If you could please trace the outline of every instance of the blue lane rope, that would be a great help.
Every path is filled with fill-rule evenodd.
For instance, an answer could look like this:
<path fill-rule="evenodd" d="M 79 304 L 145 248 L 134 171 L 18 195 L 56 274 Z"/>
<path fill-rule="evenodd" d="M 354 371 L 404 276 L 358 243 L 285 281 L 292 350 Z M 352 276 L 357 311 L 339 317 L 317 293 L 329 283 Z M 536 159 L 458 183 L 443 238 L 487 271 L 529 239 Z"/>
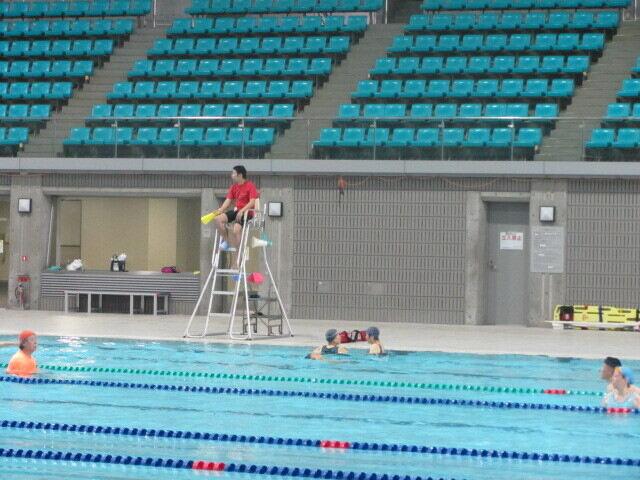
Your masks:
<path fill-rule="evenodd" d="M 0 382 L 29 384 L 71 385 L 98 387 L 172 391 L 179 392 L 238 395 L 293 397 L 327 399 L 345 401 L 391 403 L 422 405 L 443 405 L 466 406 L 486 408 L 534 410 L 550 410 L 566 412 L 599 413 L 610 413 L 607 408 L 599 407 L 563 405 L 523 402 L 510 402 L 420 397 L 379 395 L 369 394 L 354 394 L 263 389 L 224 387 L 215 387 L 137 383 L 91 380 L 37 378 L 30 378 L 10 376 L 0 376 Z M 640 415 L 640 409 L 632 409 L 625 413 Z"/>
<path fill-rule="evenodd" d="M 264 436 L 253 436 L 219 433 L 194 432 L 188 431 L 88 425 L 84 424 L 68 424 L 22 421 L 1 420 L 0 428 L 5 428 L 114 435 L 211 441 L 239 443 L 320 448 L 328 441 L 308 439 Z M 536 461 L 591 464 L 597 464 L 640 467 L 640 459 L 573 455 L 557 453 L 539 453 L 454 447 L 423 446 L 402 444 L 366 442 L 350 442 L 345 449 L 428 454 L 528 460 Z"/>
<path fill-rule="evenodd" d="M 32 450 L 5 448 L 0 448 L 0 457 L 77 462 L 96 463 L 163 468 L 202 470 L 210 470 L 278 476 L 344 480 L 445 480 L 444 478 L 403 475 L 396 475 L 325 469 L 314 469 L 298 467 L 287 467 L 237 463 L 216 463 L 199 460 L 171 459 L 120 455 L 100 454 L 46 450 Z"/>

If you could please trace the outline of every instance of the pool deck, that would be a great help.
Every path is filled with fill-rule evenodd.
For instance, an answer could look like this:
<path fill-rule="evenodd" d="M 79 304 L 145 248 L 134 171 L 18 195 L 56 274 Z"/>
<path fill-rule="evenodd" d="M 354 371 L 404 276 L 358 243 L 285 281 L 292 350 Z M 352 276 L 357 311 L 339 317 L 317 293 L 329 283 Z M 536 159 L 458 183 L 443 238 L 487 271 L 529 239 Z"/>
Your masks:
<path fill-rule="evenodd" d="M 380 323 L 381 339 L 388 350 L 459 352 L 481 354 L 506 354 L 547 355 L 557 357 L 601 358 L 608 356 L 640 360 L 640 333 L 634 332 L 564 330 L 553 330 L 549 328 L 530 328 L 518 326 L 467 326 L 427 325 L 403 323 Z M 182 336 L 189 317 L 176 315 L 165 316 L 96 314 L 65 314 L 56 312 L 0 310 L 0 335 L 12 335 L 23 329 L 31 329 L 42 335 L 92 337 L 177 341 L 266 344 L 270 345 L 314 347 L 322 343 L 325 329 L 332 328 L 343 330 L 364 329 L 370 325 L 352 321 L 291 320 L 295 336 L 283 338 L 262 338 L 247 342 L 229 340 L 225 335 L 208 336 L 204 339 L 183 339 Z M 220 317 L 209 330 L 225 331 L 226 321 Z M 367 347 L 363 342 L 350 345 L 355 348 Z"/>

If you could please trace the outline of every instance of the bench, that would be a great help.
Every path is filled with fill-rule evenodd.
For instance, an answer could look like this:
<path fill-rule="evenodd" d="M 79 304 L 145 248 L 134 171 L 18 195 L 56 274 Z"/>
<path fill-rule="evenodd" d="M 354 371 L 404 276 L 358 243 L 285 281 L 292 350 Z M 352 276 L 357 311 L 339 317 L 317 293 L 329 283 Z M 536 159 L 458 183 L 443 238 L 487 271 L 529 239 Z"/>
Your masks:
<path fill-rule="evenodd" d="M 130 315 L 134 314 L 135 299 L 139 297 L 142 310 L 144 310 L 144 301 L 145 297 L 151 297 L 153 300 L 153 315 L 164 314 L 168 314 L 168 305 L 169 293 L 161 292 L 128 292 L 114 291 L 80 290 L 64 290 L 64 309 L 65 313 L 69 313 L 69 303 L 70 297 L 74 297 L 79 312 L 80 295 L 87 295 L 87 313 L 92 313 L 92 295 L 98 295 L 98 311 L 102 310 L 102 299 L 104 295 L 115 296 L 122 296 L 129 297 Z M 162 308 L 159 308 L 159 299 L 162 299 Z"/>

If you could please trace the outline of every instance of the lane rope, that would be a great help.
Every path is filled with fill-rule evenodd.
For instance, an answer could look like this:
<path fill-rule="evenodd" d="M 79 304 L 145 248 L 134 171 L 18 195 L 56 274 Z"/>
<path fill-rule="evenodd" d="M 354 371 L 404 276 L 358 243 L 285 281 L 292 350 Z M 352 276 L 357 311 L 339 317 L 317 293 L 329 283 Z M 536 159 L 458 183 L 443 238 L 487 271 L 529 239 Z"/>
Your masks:
<path fill-rule="evenodd" d="M 0 382 L 36 385 L 65 385 L 152 390 L 177 392 L 214 394 L 290 397 L 328 399 L 342 401 L 392 403 L 420 405 L 444 405 L 465 406 L 485 408 L 534 410 L 550 410 L 566 412 L 597 413 L 617 413 L 640 414 L 640 409 L 609 409 L 602 407 L 546 404 L 542 403 L 490 401 L 476 400 L 382 395 L 280 390 L 227 387 L 220 387 L 135 383 L 92 380 L 36 378 L 31 378 L 11 376 L 0 376 Z"/>
<path fill-rule="evenodd" d="M 232 463 L 212 462 L 204 460 L 180 459 L 167 459 L 155 457 L 145 457 L 135 456 L 87 453 L 64 451 L 0 448 L 0 457 L 30 459 L 109 464 L 163 468 L 201 470 L 247 473 L 275 476 L 297 477 L 323 479 L 352 480 L 446 480 L 443 478 L 385 474 L 325 469 L 317 469 L 298 467 L 260 465 L 245 463 Z"/>
<path fill-rule="evenodd" d="M 550 453 L 528 452 L 458 447 L 425 446 L 391 443 L 357 442 L 264 436 L 242 435 L 223 433 L 214 433 L 129 427 L 99 426 L 94 425 L 2 420 L 0 424 L 0 428 L 68 432 L 79 433 L 177 439 L 282 446 L 360 450 L 460 456 L 527 460 L 535 461 L 630 466 L 640 467 L 640 459 L 607 457 Z"/>
<path fill-rule="evenodd" d="M 467 391 L 489 393 L 532 394 L 570 395 L 589 396 L 603 396 L 602 391 L 519 387 L 487 386 L 449 383 L 430 383 L 391 381 L 339 379 L 331 379 L 307 377 L 241 374 L 205 372 L 161 370 L 106 367 L 70 366 L 60 365 L 39 365 L 38 368 L 42 370 L 68 372 L 107 373 L 198 378 L 275 382 L 302 383 L 337 385 L 371 386 L 389 388 L 405 388 L 439 390 L 446 390 Z M 6 369 L 8 364 L 0 362 L 0 368 Z"/>

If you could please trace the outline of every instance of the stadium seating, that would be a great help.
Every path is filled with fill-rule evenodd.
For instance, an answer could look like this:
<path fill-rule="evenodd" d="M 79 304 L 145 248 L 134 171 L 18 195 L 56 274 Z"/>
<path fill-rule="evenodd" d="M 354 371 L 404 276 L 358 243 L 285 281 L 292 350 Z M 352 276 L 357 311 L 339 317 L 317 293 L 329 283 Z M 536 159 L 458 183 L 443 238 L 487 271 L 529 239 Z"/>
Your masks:
<path fill-rule="evenodd" d="M 128 37 L 134 31 L 134 21 L 130 19 L 107 19 L 85 20 L 30 20 L 0 21 L 0 39 L 9 40 L 28 39 L 65 38 L 80 37 L 84 39 L 89 38 L 111 38 L 115 40 L 121 40 Z"/>
<path fill-rule="evenodd" d="M 367 78 L 359 81 L 349 104 L 340 105 L 333 127 L 324 129 L 313 145 L 315 154 L 319 158 L 369 158 L 374 154 L 376 158 L 471 159 L 532 159 L 546 134 L 554 128 L 561 111 L 570 103 L 575 91 L 587 76 L 592 64 L 598 61 L 606 43 L 616 32 L 621 20 L 620 9 L 629 3 L 625 0 L 424 0 L 423 13 L 412 15 L 402 34 L 395 37 L 387 50 L 387 57 L 377 59 Z M 640 97 L 640 80 L 630 79 L 623 87 L 619 97 L 631 98 Z M 640 59 L 637 70 L 640 75 Z"/>
<path fill-rule="evenodd" d="M 150 13 L 152 0 L 97 0 L 87 1 L 79 0 L 77 1 L 16 1 L 0 3 L 0 18 L 27 18 L 72 17 L 139 16 Z"/>
<path fill-rule="evenodd" d="M 627 161 L 640 159 L 640 109 L 640 78 L 628 78 L 623 80 L 621 87 L 617 92 L 618 102 L 607 105 L 604 119 L 600 128 L 593 129 L 590 138 L 585 145 L 585 157 L 590 160 L 616 160 Z M 632 70 L 633 77 L 637 77 L 640 72 L 640 58 L 639 56 Z"/>
<path fill-rule="evenodd" d="M 186 13 L 199 16 L 174 20 L 164 38 L 156 40 L 147 53 L 147 58 L 136 61 L 128 74 L 129 82 L 116 83 L 103 104 L 96 105 L 82 128 L 73 132 L 81 142 L 68 138 L 64 149 L 68 155 L 109 153 L 119 155 L 132 152 L 126 148 L 112 149 L 103 145 L 131 145 L 136 154 L 154 155 L 219 156 L 264 155 L 275 140 L 290 124 L 295 114 L 308 104 L 316 88 L 320 88 L 354 43 L 364 34 L 372 13 L 383 7 L 382 0 L 195 0 Z M 128 129 L 119 135 L 105 133 L 104 128 L 133 128 L 130 143 Z"/>
<path fill-rule="evenodd" d="M 311 13 L 356 12 L 371 12 L 379 10 L 383 7 L 383 0 L 253 0 L 194 0 L 191 7 L 187 9 L 187 13 L 194 15 L 235 15 L 277 13 Z"/>
<path fill-rule="evenodd" d="M 367 27 L 367 17 L 362 15 L 352 15 L 348 16 L 338 15 L 330 16 L 325 19 L 317 15 L 299 16 L 267 16 L 261 17 L 249 16 L 236 18 L 230 17 L 183 19 L 177 19 L 167 31 L 168 37 L 179 37 L 183 36 L 212 38 L 219 37 L 261 35 L 283 36 L 298 35 L 318 35 L 363 34 Z"/>
<path fill-rule="evenodd" d="M 518 10 L 541 9 L 572 9 L 601 8 L 626 8 L 630 2 L 629 0 L 425 0 L 422 6 L 423 10 L 483 10 L 487 9 L 494 10 Z"/>
<path fill-rule="evenodd" d="M 406 28 L 407 32 L 415 33 L 420 32 L 453 32 L 457 33 L 474 32 L 528 32 L 560 30 L 564 32 L 569 31 L 607 31 L 616 29 L 619 25 L 620 17 L 618 11 L 608 11 L 596 12 L 579 10 L 569 12 L 565 11 L 559 12 L 507 12 L 459 13 L 454 15 L 449 13 L 421 14 L 412 16 Z"/>

